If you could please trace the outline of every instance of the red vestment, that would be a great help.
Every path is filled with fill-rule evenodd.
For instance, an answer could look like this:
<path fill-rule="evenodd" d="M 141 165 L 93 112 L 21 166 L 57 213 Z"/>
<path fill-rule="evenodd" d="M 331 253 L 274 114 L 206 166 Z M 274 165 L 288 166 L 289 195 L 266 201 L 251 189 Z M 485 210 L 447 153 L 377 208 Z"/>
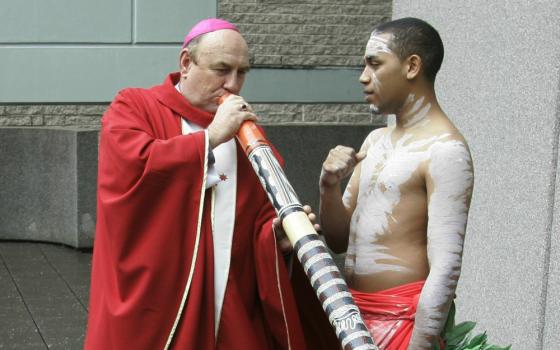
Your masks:
<path fill-rule="evenodd" d="M 373 337 L 376 344 L 380 350 L 407 350 L 414 326 L 414 319 L 416 311 L 416 307 L 425 281 L 418 281 L 374 293 L 368 293 L 351 290 L 355 301 L 360 310 L 363 319 Z"/>
<path fill-rule="evenodd" d="M 211 189 L 204 190 L 203 181 L 207 156 L 207 142 L 204 130 L 182 136 L 180 122 L 182 117 L 206 128 L 214 116 L 192 107 L 174 87 L 180 75 L 172 73 L 163 84 L 149 89 L 126 89 L 120 92 L 103 117 L 99 151 L 97 224 L 94 248 L 88 326 L 84 348 L 97 350 L 124 349 L 164 349 L 176 321 L 170 348 L 203 350 L 218 349 L 305 349 L 304 339 L 286 269 L 278 255 L 271 223 L 276 214 L 241 148 L 237 146 L 237 186 L 235 223 L 231 253 L 231 262 L 218 333 L 216 338 L 214 320 L 214 263 L 211 218 Z M 180 310 L 184 295 L 184 307 Z"/>

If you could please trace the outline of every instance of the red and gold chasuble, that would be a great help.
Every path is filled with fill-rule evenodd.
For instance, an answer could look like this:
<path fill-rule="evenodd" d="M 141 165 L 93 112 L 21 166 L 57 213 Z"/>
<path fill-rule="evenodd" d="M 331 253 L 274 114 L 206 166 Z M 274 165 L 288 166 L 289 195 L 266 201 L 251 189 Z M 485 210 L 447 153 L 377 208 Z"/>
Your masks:
<path fill-rule="evenodd" d="M 165 83 L 150 89 L 127 89 L 120 92 L 103 117 L 99 153 L 97 223 L 94 247 L 88 326 L 85 349 L 266 349 L 305 349 L 304 338 L 284 263 L 279 259 L 271 224 L 275 214 L 248 161 L 238 146 L 234 150 L 237 154 L 235 216 L 230 248 L 229 272 L 222 280 L 214 278 L 214 245 L 212 228 L 213 202 L 213 187 L 206 189 L 208 162 L 208 141 L 204 130 L 181 134 L 181 116 L 204 128 L 211 122 L 212 115 L 192 107 L 174 87 L 179 74 L 171 74 Z M 216 312 L 215 283 L 225 284 L 221 313 Z M 216 331 L 216 317 L 220 323 Z"/>

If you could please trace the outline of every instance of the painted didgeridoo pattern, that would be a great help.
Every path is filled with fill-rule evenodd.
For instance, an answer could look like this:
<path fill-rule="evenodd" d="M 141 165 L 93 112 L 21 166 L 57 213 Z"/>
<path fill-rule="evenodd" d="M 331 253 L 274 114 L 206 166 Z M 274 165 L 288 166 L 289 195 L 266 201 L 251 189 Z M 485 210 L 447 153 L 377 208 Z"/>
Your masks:
<path fill-rule="evenodd" d="M 318 235 L 303 208 L 296 194 L 263 135 L 254 123 L 246 120 L 242 125 L 237 134 L 238 141 L 244 150 L 279 217 L 282 221 L 282 225 L 307 276 L 319 300 L 341 343 L 344 350 L 378 350 L 366 326 L 354 301 L 346 283 L 323 242 L 319 239 Z M 222 97 L 221 102 L 226 98 Z"/>

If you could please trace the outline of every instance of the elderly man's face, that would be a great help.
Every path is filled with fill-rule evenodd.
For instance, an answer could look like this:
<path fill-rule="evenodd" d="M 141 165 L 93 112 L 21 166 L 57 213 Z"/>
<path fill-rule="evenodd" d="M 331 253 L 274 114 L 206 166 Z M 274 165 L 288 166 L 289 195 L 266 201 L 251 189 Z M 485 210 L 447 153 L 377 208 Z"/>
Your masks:
<path fill-rule="evenodd" d="M 238 32 L 231 30 L 220 30 L 205 35 L 200 42 L 197 51 L 197 57 L 190 57 L 183 53 L 181 57 L 181 71 L 187 78 L 182 80 L 181 85 L 183 94 L 193 106 L 214 113 L 217 109 L 216 98 L 228 92 L 238 95 L 244 83 L 245 76 L 249 69 L 249 57 L 247 44 Z"/>

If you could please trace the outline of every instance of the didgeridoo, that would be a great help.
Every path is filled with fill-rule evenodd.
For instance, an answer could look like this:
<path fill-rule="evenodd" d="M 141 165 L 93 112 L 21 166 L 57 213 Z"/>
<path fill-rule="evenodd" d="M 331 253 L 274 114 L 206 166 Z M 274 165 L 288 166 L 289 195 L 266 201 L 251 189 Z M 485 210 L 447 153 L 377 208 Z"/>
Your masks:
<path fill-rule="evenodd" d="M 341 343 L 344 350 L 355 350 L 378 349 L 365 325 L 346 283 L 323 242 L 319 237 L 303 208 L 294 190 L 273 153 L 266 138 L 252 121 L 245 121 L 241 126 L 237 134 L 237 138 L 249 159 L 278 216 L 281 220 L 285 232 L 293 246 L 296 254 L 321 304 Z M 224 95 L 217 101 L 222 104 L 228 95 Z"/>

